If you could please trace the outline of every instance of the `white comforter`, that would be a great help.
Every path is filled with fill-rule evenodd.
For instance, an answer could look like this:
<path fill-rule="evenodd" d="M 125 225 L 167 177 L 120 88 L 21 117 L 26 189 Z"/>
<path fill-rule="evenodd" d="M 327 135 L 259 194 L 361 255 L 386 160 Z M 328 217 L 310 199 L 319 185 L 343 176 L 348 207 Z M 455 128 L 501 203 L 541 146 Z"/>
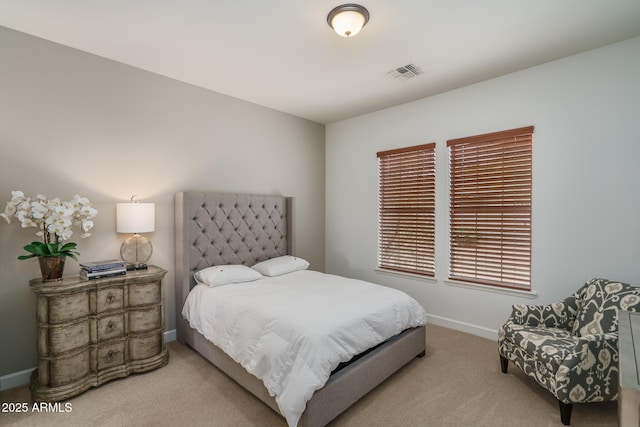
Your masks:
<path fill-rule="evenodd" d="M 189 324 L 252 374 L 263 381 L 270 394 L 274 396 L 281 412 L 290 426 L 295 426 L 315 390 L 322 388 L 335 368 L 341 363 L 410 327 L 417 327 L 426 323 L 426 313 L 420 304 L 403 292 L 366 282 L 307 270 L 303 270 L 276 277 L 264 278 L 257 281 L 213 287 L 198 284 L 188 295 L 182 314 Z"/>

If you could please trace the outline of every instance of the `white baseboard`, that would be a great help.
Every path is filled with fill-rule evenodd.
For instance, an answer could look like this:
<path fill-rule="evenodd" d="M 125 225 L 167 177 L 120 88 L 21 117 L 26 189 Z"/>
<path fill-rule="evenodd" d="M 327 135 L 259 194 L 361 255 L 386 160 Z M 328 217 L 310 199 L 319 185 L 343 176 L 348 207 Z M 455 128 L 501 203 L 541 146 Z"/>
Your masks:
<path fill-rule="evenodd" d="M 428 323 L 467 333 L 488 339 L 497 341 L 498 337 L 497 330 L 493 330 L 488 328 L 451 319 L 440 316 L 432 315 L 428 314 Z"/>
<path fill-rule="evenodd" d="M 9 389 L 27 384 L 29 384 L 31 375 L 36 368 L 32 368 L 26 370 L 10 374 L 4 376 L 0 376 L 0 391 L 8 390 Z M 176 330 L 165 331 L 163 339 L 165 343 L 171 342 L 176 340 Z"/>
<path fill-rule="evenodd" d="M 26 370 L 10 374 L 0 377 L 0 391 L 8 390 L 9 389 L 27 384 L 30 382 L 30 378 L 32 373 L 36 368 L 32 368 Z"/>
<path fill-rule="evenodd" d="M 177 339 L 176 330 L 174 329 L 175 330 L 166 331 L 164 334 L 164 342 L 166 343 L 174 341 Z"/>

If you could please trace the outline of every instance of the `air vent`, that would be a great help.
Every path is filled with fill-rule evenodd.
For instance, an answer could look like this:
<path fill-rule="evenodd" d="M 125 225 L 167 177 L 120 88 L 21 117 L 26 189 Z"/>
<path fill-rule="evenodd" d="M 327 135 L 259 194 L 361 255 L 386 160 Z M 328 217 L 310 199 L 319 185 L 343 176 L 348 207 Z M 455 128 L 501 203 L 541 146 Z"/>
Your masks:
<path fill-rule="evenodd" d="M 409 64 L 392 70 L 386 73 L 392 77 L 399 80 L 406 80 L 423 74 L 423 70 L 418 66 L 414 64 Z"/>

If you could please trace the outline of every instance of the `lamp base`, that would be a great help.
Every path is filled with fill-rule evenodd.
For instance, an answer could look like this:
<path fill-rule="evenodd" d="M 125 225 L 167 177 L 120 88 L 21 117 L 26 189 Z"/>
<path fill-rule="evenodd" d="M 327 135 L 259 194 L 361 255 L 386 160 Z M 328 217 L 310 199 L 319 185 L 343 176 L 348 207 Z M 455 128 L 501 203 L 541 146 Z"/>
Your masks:
<path fill-rule="evenodd" d="M 131 237 L 130 237 L 123 242 L 120 251 L 121 258 L 126 262 L 128 272 L 129 271 L 140 270 L 144 270 L 148 268 L 146 263 L 151 257 L 153 250 L 151 243 L 147 238 L 143 237 L 136 233 Z"/>

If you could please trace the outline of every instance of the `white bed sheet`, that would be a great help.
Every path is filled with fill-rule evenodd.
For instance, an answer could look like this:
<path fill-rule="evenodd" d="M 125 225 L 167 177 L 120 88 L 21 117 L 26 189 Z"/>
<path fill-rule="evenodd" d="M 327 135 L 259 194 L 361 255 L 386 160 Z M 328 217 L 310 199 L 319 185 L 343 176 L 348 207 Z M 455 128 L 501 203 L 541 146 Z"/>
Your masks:
<path fill-rule="evenodd" d="M 275 399 L 289 426 L 295 426 L 314 392 L 323 387 L 333 370 L 341 363 L 399 333 L 408 328 L 426 324 L 426 314 L 422 306 L 408 295 L 398 290 L 362 281 L 306 270 L 302 270 L 276 277 L 267 277 L 251 282 L 214 287 L 196 285 L 188 296 L 182 314 L 190 325 L 252 374 L 263 381 L 268 391 Z"/>

